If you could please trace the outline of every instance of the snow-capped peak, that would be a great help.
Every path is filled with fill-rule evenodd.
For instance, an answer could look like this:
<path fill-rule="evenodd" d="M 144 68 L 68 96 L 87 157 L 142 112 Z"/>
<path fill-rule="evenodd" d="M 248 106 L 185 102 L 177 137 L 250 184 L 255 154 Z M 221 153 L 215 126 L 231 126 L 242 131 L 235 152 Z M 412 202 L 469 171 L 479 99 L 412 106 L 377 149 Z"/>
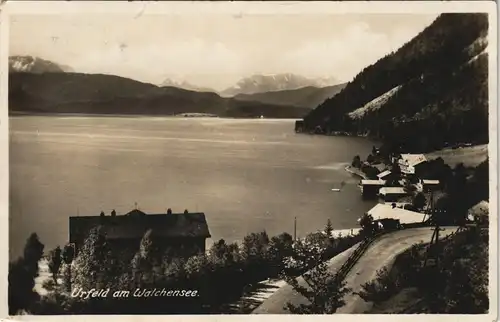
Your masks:
<path fill-rule="evenodd" d="M 45 60 L 37 57 L 29 56 L 9 56 L 9 72 L 20 72 L 37 73 L 72 72 L 72 68 L 68 66 L 60 65 L 51 61 Z"/>
<path fill-rule="evenodd" d="M 262 92 L 266 92 L 286 90 L 292 90 L 310 86 L 319 87 L 323 87 L 335 85 L 340 83 L 331 77 L 327 77 L 315 79 L 307 78 L 306 77 L 290 73 L 284 73 L 282 74 L 256 74 L 242 79 L 235 84 L 235 86 L 228 88 L 220 93 L 226 96 L 232 96 L 240 94 L 252 94 Z"/>

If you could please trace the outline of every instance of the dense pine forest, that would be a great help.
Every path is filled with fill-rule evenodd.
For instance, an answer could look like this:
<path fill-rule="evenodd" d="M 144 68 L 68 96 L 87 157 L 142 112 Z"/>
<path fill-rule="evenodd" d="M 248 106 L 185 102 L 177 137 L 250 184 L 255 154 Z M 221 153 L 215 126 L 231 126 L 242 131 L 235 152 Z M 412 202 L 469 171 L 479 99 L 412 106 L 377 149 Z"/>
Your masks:
<path fill-rule="evenodd" d="M 398 50 L 382 58 L 374 64 L 365 68 L 338 94 L 321 104 L 304 118 L 304 129 L 309 132 L 326 133 L 341 131 L 359 135 L 368 135 L 401 147 L 405 150 L 423 152 L 441 148 L 449 144 L 464 143 L 488 143 L 488 55 L 486 51 L 487 44 L 488 20 L 487 14 L 477 13 L 447 13 L 441 15 L 429 26 Z"/>

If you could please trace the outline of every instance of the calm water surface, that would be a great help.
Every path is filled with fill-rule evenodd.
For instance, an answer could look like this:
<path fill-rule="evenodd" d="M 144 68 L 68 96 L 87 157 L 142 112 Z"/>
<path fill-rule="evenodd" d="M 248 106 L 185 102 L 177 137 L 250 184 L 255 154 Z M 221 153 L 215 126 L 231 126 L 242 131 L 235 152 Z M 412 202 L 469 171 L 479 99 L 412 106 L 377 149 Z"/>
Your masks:
<path fill-rule="evenodd" d="M 240 240 L 247 233 L 265 230 L 272 235 L 286 231 L 293 234 L 293 218 L 297 216 L 297 231 L 299 236 L 322 228 L 329 218 L 336 229 L 354 228 L 358 217 L 374 204 L 362 201 L 357 185 L 358 180 L 345 172 L 344 168 L 356 154 L 367 156 L 373 143 L 361 138 L 313 136 L 293 133 L 294 120 L 243 120 L 188 118 L 32 117 L 10 117 L 10 257 L 20 255 L 26 239 L 32 231 L 38 233 L 47 250 L 68 241 L 68 217 L 74 215 L 97 215 L 102 209 L 108 214 L 113 208 L 121 215 L 133 209 L 135 203 L 146 213 L 162 213 L 171 207 L 175 213 L 187 210 L 205 212 L 213 239 Z M 332 192 L 343 180 L 347 183 L 342 192 Z"/>

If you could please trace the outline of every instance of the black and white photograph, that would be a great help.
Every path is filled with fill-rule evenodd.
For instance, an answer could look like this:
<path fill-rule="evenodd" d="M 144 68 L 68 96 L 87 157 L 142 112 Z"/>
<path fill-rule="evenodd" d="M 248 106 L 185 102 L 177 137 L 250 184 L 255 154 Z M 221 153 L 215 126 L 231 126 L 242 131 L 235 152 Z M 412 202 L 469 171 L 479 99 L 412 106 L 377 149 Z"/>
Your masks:
<path fill-rule="evenodd" d="M 1 83 L 8 98 L 8 137 L 2 143 L 8 157 L 8 315 L 152 315 L 436 314 L 474 315 L 490 322 L 497 318 L 497 15 L 495 2 L 479 1 L 466 5 L 455 2 L 413 2 L 301 3 L 221 2 L 80 4 L 74 3 L 31 4 L 5 3 L 1 11 L 3 53 Z"/>

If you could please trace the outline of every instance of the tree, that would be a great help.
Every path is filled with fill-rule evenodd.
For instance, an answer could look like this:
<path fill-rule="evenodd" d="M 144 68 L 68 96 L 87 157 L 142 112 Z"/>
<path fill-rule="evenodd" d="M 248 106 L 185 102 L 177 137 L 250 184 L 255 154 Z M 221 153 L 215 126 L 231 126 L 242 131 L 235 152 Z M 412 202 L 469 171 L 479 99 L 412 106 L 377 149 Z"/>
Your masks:
<path fill-rule="evenodd" d="M 333 227 L 330 218 L 329 220 L 328 218 L 327 223 L 324 230 L 325 234 L 330 238 L 334 236 L 332 236 L 333 231 Z"/>
<path fill-rule="evenodd" d="M 414 207 L 419 210 L 422 210 L 425 206 L 427 201 L 425 195 L 421 192 L 420 192 L 414 196 L 412 203 L 413 207 Z"/>
<path fill-rule="evenodd" d="M 74 247 L 72 245 L 68 244 L 63 248 L 62 255 L 62 259 L 64 263 L 63 272 L 63 283 L 65 284 L 67 292 L 71 291 L 71 275 L 72 277 L 71 269 L 72 263 L 74 259 L 75 251 Z"/>
<path fill-rule="evenodd" d="M 59 246 L 58 245 L 55 249 L 50 252 L 50 258 L 48 266 L 50 271 L 51 271 L 53 279 L 56 285 L 57 285 L 57 276 L 59 272 L 60 266 L 61 268 L 62 259 L 61 250 Z"/>
<path fill-rule="evenodd" d="M 397 277 L 390 273 L 392 272 L 385 267 L 380 270 L 376 272 L 376 278 L 362 285 L 362 290 L 356 294 L 360 296 L 364 301 L 377 303 L 382 302 L 387 300 L 397 292 L 398 288 L 398 282 Z"/>
<path fill-rule="evenodd" d="M 393 163 L 391 169 L 392 174 L 394 174 L 399 180 L 399 176 L 400 178 L 402 172 L 399 164 L 397 160 L 394 162 Z"/>
<path fill-rule="evenodd" d="M 371 233 L 373 229 L 373 216 L 365 213 L 359 220 L 359 224 L 363 230 L 363 231 L 367 233 Z"/>
<path fill-rule="evenodd" d="M 63 249 L 62 254 L 62 258 L 65 264 L 71 264 L 74 259 L 75 251 L 74 247 L 72 245 L 68 244 Z"/>
<path fill-rule="evenodd" d="M 144 235 L 140 243 L 140 246 L 138 251 L 132 260 L 131 265 L 133 276 L 137 287 L 142 286 L 145 284 L 149 284 L 153 282 L 155 278 L 155 271 L 154 271 L 156 264 L 158 264 L 155 257 L 157 254 L 152 236 L 152 231 L 150 228 Z"/>
<path fill-rule="evenodd" d="M 99 289 L 103 288 L 111 282 L 111 280 L 118 275 L 111 276 L 109 275 L 111 260 L 111 251 L 108 244 L 102 227 L 99 226 L 92 229 L 91 230 L 76 258 L 74 264 L 74 270 L 72 276 L 72 284 L 87 290 L 94 288 Z"/>
<path fill-rule="evenodd" d="M 359 155 L 356 155 L 353 159 L 353 160 L 351 164 L 352 167 L 357 168 L 361 168 L 362 163 Z"/>
<path fill-rule="evenodd" d="M 459 163 L 453 171 L 453 175 L 450 179 L 450 181 L 447 186 L 446 192 L 447 192 L 449 201 L 447 204 L 447 213 L 451 215 L 456 224 L 463 224 L 466 220 L 468 209 L 470 208 L 469 201 L 468 185 L 467 174 L 468 176 L 467 170 L 463 164 L 464 163 Z"/>
<path fill-rule="evenodd" d="M 25 262 L 29 267 L 30 272 L 32 272 L 34 277 L 38 276 L 38 263 L 43 255 L 44 245 L 40 242 L 37 233 L 32 233 L 28 239 L 24 249 L 24 258 Z"/>
<path fill-rule="evenodd" d="M 264 257 L 267 247 L 269 243 L 269 238 L 266 232 L 264 231 L 259 233 L 252 233 L 244 237 L 242 248 L 242 252 L 243 256 L 247 259 L 255 257 L 255 258 L 260 257 Z"/>
<path fill-rule="evenodd" d="M 303 274 L 302 278 L 297 278 L 293 275 L 287 275 L 285 271 L 285 281 L 292 286 L 294 290 L 307 299 L 309 303 L 307 304 L 296 305 L 291 303 L 286 303 L 286 308 L 293 314 L 330 314 L 335 313 L 337 309 L 345 304 L 343 297 L 351 291 L 345 287 L 345 282 L 335 274 L 331 273 L 327 264 L 323 258 L 323 254 L 321 250 L 313 247 L 314 248 L 304 248 L 305 256 L 316 263 L 315 267 Z"/>
<path fill-rule="evenodd" d="M 254 281 L 260 280 L 262 278 L 267 275 L 269 267 L 266 265 L 268 260 L 268 248 L 270 240 L 266 232 L 264 231 L 259 233 L 252 233 L 244 237 L 242 245 L 242 256 L 246 266 L 245 271 L 247 269 L 248 279 Z"/>
<path fill-rule="evenodd" d="M 371 154 L 369 154 L 366 160 L 367 162 L 371 164 L 375 162 L 375 157 Z"/>
<path fill-rule="evenodd" d="M 417 191 L 417 187 L 410 181 L 412 180 L 406 180 L 404 186 L 405 191 L 410 194 L 412 194 L 416 192 Z"/>
<path fill-rule="evenodd" d="M 287 233 L 283 233 L 279 235 L 272 237 L 269 243 L 268 250 L 268 257 L 270 262 L 271 270 L 271 276 L 275 277 L 281 273 L 284 268 L 284 262 L 285 258 L 293 255 L 293 243 L 294 245 L 293 237 Z"/>
<path fill-rule="evenodd" d="M 30 311 L 33 305 L 39 298 L 38 293 L 34 290 L 35 284 L 35 279 L 38 275 L 38 264 L 43 254 L 44 245 L 40 242 L 36 233 L 31 234 L 26 243 L 24 250 L 24 256 L 9 264 L 8 289 L 8 294 L 9 314 L 12 315 L 18 314 L 20 310 Z"/>
<path fill-rule="evenodd" d="M 327 235 L 322 232 L 315 232 L 308 234 L 305 239 L 306 244 L 311 247 L 316 247 L 321 250 L 324 251 L 330 247 L 332 243 L 332 235 L 330 232 L 330 236 Z"/>

